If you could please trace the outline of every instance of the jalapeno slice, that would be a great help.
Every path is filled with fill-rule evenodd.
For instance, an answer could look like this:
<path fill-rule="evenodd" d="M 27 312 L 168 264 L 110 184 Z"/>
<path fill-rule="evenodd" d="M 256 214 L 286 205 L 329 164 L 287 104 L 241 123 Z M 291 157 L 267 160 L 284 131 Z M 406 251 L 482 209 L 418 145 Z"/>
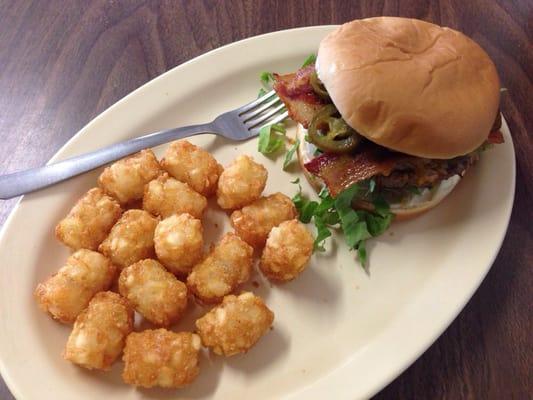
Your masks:
<path fill-rule="evenodd" d="M 361 136 L 346 123 L 339 115 L 338 111 L 334 105 L 330 104 L 325 106 L 315 115 L 308 128 L 308 133 L 310 141 L 314 144 L 321 150 L 325 152 L 336 153 L 346 153 L 355 149 L 361 141 Z"/>
<path fill-rule="evenodd" d="M 310 84 L 313 89 L 313 90 L 321 99 L 325 100 L 329 100 L 330 98 L 328 93 L 325 88 L 323 84 L 318 78 L 316 71 L 310 75 Z"/>

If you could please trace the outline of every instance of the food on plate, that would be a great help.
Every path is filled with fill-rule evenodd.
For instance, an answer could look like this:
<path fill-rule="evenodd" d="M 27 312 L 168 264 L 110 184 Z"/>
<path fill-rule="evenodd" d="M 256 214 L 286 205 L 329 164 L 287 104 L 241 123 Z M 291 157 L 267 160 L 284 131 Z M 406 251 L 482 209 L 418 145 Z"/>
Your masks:
<path fill-rule="evenodd" d="M 182 316 L 187 306 L 187 288 L 185 284 L 177 279 L 174 275 L 166 270 L 158 261 L 151 259 L 145 259 L 124 268 L 120 274 L 119 281 L 119 291 L 122 296 L 129 300 L 137 312 L 155 325 L 166 327 L 175 322 Z"/>
<path fill-rule="evenodd" d="M 227 210 L 232 210 L 237 209 L 249 204 L 260 197 L 265 187 L 268 174 L 266 169 L 262 165 L 255 162 L 252 157 L 245 155 L 240 155 L 229 165 L 224 170 L 219 178 L 217 190 L 217 202 L 220 207 Z"/>
<path fill-rule="evenodd" d="M 154 257 L 154 231 L 159 221 L 147 212 L 143 210 L 132 209 L 125 212 L 119 220 L 113 227 L 108 236 L 99 247 L 99 251 L 111 259 L 112 262 L 121 269 L 143 259 Z"/>
<path fill-rule="evenodd" d="M 231 215 L 231 223 L 236 232 L 242 239 L 255 248 L 260 248 L 264 246 L 268 235 L 272 228 L 284 221 L 293 219 L 297 217 L 297 211 L 291 199 L 280 192 L 260 198 L 239 210 L 234 211 Z"/>
<path fill-rule="evenodd" d="M 163 172 L 152 150 L 146 149 L 134 155 L 115 162 L 104 170 L 98 179 L 99 186 L 108 194 L 114 197 L 123 205 L 142 198 L 145 185 Z"/>
<path fill-rule="evenodd" d="M 96 250 L 100 244 L 105 238 L 112 227 L 120 217 L 122 213 L 121 208 L 117 201 L 107 195 L 99 188 L 93 188 L 88 191 L 75 205 L 64 219 L 59 222 L 55 229 L 56 238 L 74 250 L 83 249 Z"/>
<path fill-rule="evenodd" d="M 490 143 L 503 143 L 499 110 L 500 87 L 496 67 L 482 48 L 460 32 L 415 19 L 392 17 L 376 17 L 349 22 L 334 30 L 321 41 L 315 63 L 311 61 L 294 73 L 282 75 L 273 73 L 274 89 L 287 107 L 290 117 L 297 122 L 298 157 L 304 173 L 313 187 L 322 193 L 328 205 L 336 200 L 341 193 L 349 191 L 355 211 L 345 218 L 334 218 L 334 225 L 319 216 L 311 214 L 322 239 L 330 235 L 329 228 L 338 223 L 349 246 L 357 251 L 362 265 L 366 259 L 365 239 L 382 234 L 393 220 L 413 217 L 439 204 L 453 189 Z M 317 210 L 322 211 L 327 207 L 320 205 Z"/>
<path fill-rule="evenodd" d="M 122 376 L 125 383 L 146 388 L 156 387 L 171 388 L 180 388 L 193 382 L 199 374 L 199 353 L 201 342 L 198 335 L 188 332 L 175 333 L 162 328 L 155 330 L 148 330 L 131 333 L 127 338 L 123 359 L 125 364 Z"/>
<path fill-rule="evenodd" d="M 76 251 L 56 274 L 37 286 L 35 296 L 39 306 L 57 320 L 74 324 L 63 353 L 65 359 L 87 369 L 108 370 L 123 352 L 123 382 L 139 387 L 181 388 L 193 382 L 199 373 L 199 354 L 202 343 L 216 354 L 228 356 L 247 352 L 272 326 L 274 315 L 261 298 L 250 292 L 232 295 L 251 275 L 255 249 L 264 248 L 261 268 L 270 279 L 292 280 L 304 269 L 313 249 L 313 238 L 296 218 L 309 216 L 309 208 L 279 192 L 261 197 L 267 178 L 267 170 L 248 156 L 240 155 L 224 170 L 208 152 L 184 140 L 170 144 L 160 165 L 149 149 L 107 167 L 98 180 L 100 187 L 89 190 L 56 229 L 58 238 Z M 236 232 L 228 232 L 204 254 L 204 229 L 201 219 L 208 205 L 206 197 L 216 193 L 219 207 L 233 211 L 229 219 Z M 166 330 L 185 316 L 189 292 L 200 305 L 219 304 L 196 321 L 198 334 Z M 140 332 L 133 332 L 136 313 L 159 329 L 147 330 L 139 323 Z"/>
<path fill-rule="evenodd" d="M 279 281 L 289 281 L 297 277 L 307 266 L 313 251 L 314 239 L 303 223 L 293 218 L 293 220 L 283 222 L 278 226 L 273 228 L 268 236 L 260 261 L 260 268 L 264 275 L 272 280 Z"/>
<path fill-rule="evenodd" d="M 501 143 L 503 139 L 499 129 L 499 80 L 495 66 L 483 49 L 462 33 L 419 20 L 393 17 L 379 17 L 348 22 L 329 34 L 321 41 L 316 62 L 291 74 L 275 76 L 274 88 L 287 106 L 291 118 L 300 124 L 298 136 L 300 140 L 299 158 L 309 180 L 318 189 L 325 185 L 333 197 L 356 183 L 366 187 L 357 197 L 358 208 L 372 211 L 377 197 L 388 201 L 393 213 L 400 217 L 413 216 L 436 205 L 447 195 L 476 160 L 485 143 Z"/>
<path fill-rule="evenodd" d="M 247 281 L 250 275 L 253 259 L 253 248 L 233 233 L 226 233 L 222 238 L 219 243 L 214 246 L 204 260 L 195 266 L 187 279 L 187 285 L 190 290 L 200 302 L 207 303 L 217 303 L 221 301 L 224 296 L 231 293 L 241 284 Z"/>
<path fill-rule="evenodd" d="M 187 184 L 170 177 L 166 173 L 146 184 L 143 200 L 143 208 L 147 211 L 155 215 L 165 218 L 173 214 L 189 213 L 196 218 L 201 218 L 207 206 L 207 201 L 205 197 L 191 189 Z"/>
<path fill-rule="evenodd" d="M 72 331 L 68 339 L 63 356 L 68 361 L 88 369 L 108 370 L 112 364 L 120 355 L 124 347 L 126 337 L 133 330 L 133 310 L 127 300 L 113 292 L 100 292 L 94 296 L 88 306 L 77 318 Z"/>
<path fill-rule="evenodd" d="M 192 189 L 206 197 L 213 195 L 216 191 L 218 179 L 223 169 L 222 167 L 210 153 L 199 147 L 192 144 L 188 141 L 184 140 L 180 140 L 170 143 L 165 152 L 164 157 L 161 161 L 161 165 L 170 175 L 178 180 L 188 184 Z"/>
<path fill-rule="evenodd" d="M 178 275 L 187 275 L 192 269 L 194 265 L 201 261 L 203 254 L 203 229 L 201 221 L 186 213 L 178 215 L 172 215 L 159 222 L 156 228 L 154 237 L 155 251 L 158 259 L 171 272 Z"/>
<path fill-rule="evenodd" d="M 70 256 L 63 267 L 55 274 L 42 283 L 38 284 L 34 294 L 40 308 L 47 312 L 54 318 L 64 323 L 73 323 L 77 317 L 87 306 L 95 294 L 108 289 L 111 285 L 116 275 L 116 268 L 109 259 L 97 252 L 81 248 Z"/>
<path fill-rule="evenodd" d="M 222 303 L 214 308 L 202 317 L 196 321 L 197 330 L 204 346 L 211 348 L 216 354 L 228 356 L 247 352 L 270 328 L 274 319 L 274 314 L 265 304 L 262 299 L 250 292 L 245 292 L 238 296 L 232 295 L 225 296 Z"/>

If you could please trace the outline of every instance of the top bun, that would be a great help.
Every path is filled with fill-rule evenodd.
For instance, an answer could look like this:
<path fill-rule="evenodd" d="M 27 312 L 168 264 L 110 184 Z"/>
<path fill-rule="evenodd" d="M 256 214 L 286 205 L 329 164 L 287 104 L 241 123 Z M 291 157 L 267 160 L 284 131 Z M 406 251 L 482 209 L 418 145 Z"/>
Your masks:
<path fill-rule="evenodd" d="M 420 157 L 447 159 L 466 154 L 476 149 L 486 140 L 497 113 L 499 105 L 500 85 L 495 66 L 483 49 L 471 39 L 459 32 L 419 20 L 394 17 L 379 17 L 352 21 L 345 24 L 326 36 L 320 44 L 316 65 L 318 76 L 324 84 L 333 102 L 346 122 L 362 135 L 374 142 L 387 148 Z"/>

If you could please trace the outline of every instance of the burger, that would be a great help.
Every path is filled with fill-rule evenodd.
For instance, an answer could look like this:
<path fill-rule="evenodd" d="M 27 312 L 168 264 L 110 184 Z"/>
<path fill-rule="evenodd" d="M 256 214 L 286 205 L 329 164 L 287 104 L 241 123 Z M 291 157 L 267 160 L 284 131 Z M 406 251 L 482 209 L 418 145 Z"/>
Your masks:
<path fill-rule="evenodd" d="M 397 219 L 415 216 L 435 206 L 450 193 L 488 145 L 503 142 L 499 109 L 500 85 L 495 66 L 487 54 L 477 43 L 458 31 L 419 20 L 393 17 L 378 17 L 349 22 L 334 30 L 321 41 L 315 62 L 289 74 L 274 74 L 274 89 L 287 108 L 290 118 L 298 123 L 297 136 L 299 140 L 298 157 L 307 178 L 318 191 L 325 186 L 333 197 L 355 184 L 365 188 L 355 202 L 354 207 L 371 211 L 376 196 L 386 200 Z"/>

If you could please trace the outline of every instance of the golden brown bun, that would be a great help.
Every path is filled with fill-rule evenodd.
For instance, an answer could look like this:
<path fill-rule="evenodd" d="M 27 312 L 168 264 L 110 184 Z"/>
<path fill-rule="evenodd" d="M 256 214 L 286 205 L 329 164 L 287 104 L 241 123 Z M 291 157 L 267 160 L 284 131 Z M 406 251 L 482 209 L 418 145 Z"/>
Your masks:
<path fill-rule="evenodd" d="M 399 205 L 391 205 L 391 210 L 395 215 L 395 221 L 401 221 L 413 218 L 431 209 L 439 204 L 454 188 L 460 179 L 451 177 L 447 185 L 442 185 L 429 201 L 423 201 L 416 205 L 412 205 L 407 208 L 399 208 Z M 305 136 L 307 131 L 301 124 L 297 125 L 296 137 L 300 143 L 298 150 L 298 158 L 300 166 L 306 178 L 315 191 L 320 192 L 324 184 L 322 180 L 308 171 L 303 165 L 315 157 L 309 151 L 308 144 L 305 140 Z M 361 201 L 356 204 L 356 208 L 367 209 L 372 209 L 373 206 L 367 202 Z"/>
<path fill-rule="evenodd" d="M 324 84 L 333 102 L 349 125 L 373 142 L 397 151 L 421 157 L 446 159 L 469 153 L 481 145 L 486 138 L 496 116 L 499 104 L 500 89 L 499 80 L 495 66 L 483 49 L 471 39 L 459 32 L 419 20 L 394 17 L 379 17 L 352 21 L 345 24 L 326 36 L 320 44 L 316 66 L 319 77 Z"/>

